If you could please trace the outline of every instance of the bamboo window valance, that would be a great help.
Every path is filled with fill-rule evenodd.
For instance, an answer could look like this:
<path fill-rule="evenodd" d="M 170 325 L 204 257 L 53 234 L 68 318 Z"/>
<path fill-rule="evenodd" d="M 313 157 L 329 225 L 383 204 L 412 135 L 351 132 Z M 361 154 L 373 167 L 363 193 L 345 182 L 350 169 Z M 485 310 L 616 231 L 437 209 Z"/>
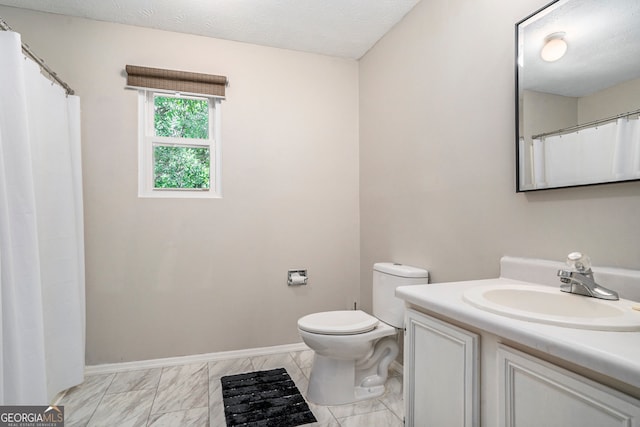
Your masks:
<path fill-rule="evenodd" d="M 218 97 L 225 97 L 225 90 L 227 83 L 227 76 L 222 76 L 190 72 L 169 70 L 138 66 L 126 65 L 127 79 L 127 86 L 148 88 L 172 91 L 184 93 L 203 94 Z"/>

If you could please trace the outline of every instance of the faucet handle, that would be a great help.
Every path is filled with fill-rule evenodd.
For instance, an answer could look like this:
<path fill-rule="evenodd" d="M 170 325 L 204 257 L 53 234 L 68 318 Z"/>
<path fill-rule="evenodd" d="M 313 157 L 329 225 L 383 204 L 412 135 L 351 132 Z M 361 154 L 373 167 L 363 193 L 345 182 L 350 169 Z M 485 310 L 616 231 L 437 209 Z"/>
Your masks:
<path fill-rule="evenodd" d="M 591 270 L 591 260 L 589 256 L 580 252 L 573 252 L 568 254 L 566 262 L 569 267 L 578 272 L 585 273 L 589 273 Z"/>

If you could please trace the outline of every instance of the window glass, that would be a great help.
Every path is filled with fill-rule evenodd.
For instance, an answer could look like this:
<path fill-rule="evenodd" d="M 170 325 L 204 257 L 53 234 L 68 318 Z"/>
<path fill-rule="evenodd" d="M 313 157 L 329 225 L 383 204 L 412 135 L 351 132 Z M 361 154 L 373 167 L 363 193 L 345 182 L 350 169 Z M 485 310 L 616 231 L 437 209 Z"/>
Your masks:
<path fill-rule="evenodd" d="M 209 189 L 210 177 L 210 155 L 208 147 L 195 147 L 155 145 L 153 150 L 154 164 L 154 188 L 181 189 Z"/>
<path fill-rule="evenodd" d="M 139 167 L 138 180 L 139 186 L 138 193 L 139 197 L 180 198 L 221 198 L 220 171 L 220 99 L 188 94 L 169 93 L 147 90 L 139 92 L 139 136 L 138 163 Z"/>
<path fill-rule="evenodd" d="M 183 138 L 206 139 L 210 136 L 208 134 L 209 128 L 209 107 L 207 99 L 196 99 L 161 96 L 154 96 L 154 121 L 155 135 L 162 137 L 174 137 Z"/>

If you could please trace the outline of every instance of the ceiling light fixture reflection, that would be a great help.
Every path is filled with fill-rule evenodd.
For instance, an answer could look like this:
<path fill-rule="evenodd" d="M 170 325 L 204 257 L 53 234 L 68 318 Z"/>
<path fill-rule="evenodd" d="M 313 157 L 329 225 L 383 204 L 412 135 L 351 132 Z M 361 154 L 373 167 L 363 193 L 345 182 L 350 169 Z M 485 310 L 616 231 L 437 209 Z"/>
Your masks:
<path fill-rule="evenodd" d="M 548 35 L 545 39 L 545 44 L 541 51 L 541 57 L 544 61 L 551 62 L 556 61 L 563 57 L 567 50 L 567 44 L 564 39 L 565 33 L 563 32 L 558 32 Z"/>

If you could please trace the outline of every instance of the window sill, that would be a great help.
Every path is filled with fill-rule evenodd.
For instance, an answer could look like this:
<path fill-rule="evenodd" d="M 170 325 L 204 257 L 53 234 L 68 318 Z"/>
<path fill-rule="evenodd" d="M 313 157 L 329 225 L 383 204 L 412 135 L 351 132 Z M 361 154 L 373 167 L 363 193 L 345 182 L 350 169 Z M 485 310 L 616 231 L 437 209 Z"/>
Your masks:
<path fill-rule="evenodd" d="M 171 199 L 221 199 L 222 195 L 214 191 L 176 191 L 165 190 L 159 191 L 147 192 L 138 194 L 138 198 L 148 198 Z"/>

